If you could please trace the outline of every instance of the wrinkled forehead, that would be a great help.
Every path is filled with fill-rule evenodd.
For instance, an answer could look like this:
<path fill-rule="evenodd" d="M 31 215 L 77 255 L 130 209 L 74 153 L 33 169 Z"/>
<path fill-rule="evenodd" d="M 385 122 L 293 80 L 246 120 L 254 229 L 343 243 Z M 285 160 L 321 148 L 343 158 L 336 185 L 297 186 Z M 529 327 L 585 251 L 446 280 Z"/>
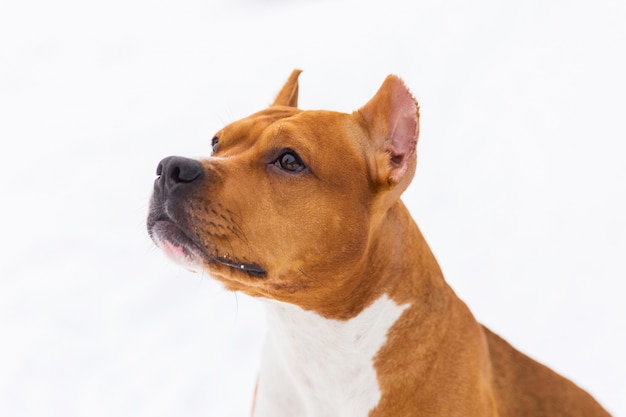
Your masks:
<path fill-rule="evenodd" d="M 222 129 L 222 133 L 234 138 L 239 137 L 257 137 L 271 125 L 278 121 L 294 116 L 303 111 L 296 108 L 283 106 L 274 106 L 258 112 L 228 125 Z"/>

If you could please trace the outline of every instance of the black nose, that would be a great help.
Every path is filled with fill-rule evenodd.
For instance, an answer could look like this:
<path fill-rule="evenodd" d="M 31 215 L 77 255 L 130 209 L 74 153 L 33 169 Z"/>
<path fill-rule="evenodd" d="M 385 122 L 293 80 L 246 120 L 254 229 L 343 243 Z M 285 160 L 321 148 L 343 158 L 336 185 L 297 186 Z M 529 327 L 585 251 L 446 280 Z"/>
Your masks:
<path fill-rule="evenodd" d="M 190 184 L 202 178 L 203 174 L 203 169 L 201 164 L 197 160 L 176 156 L 165 157 L 159 164 L 156 173 L 158 177 L 155 183 L 155 187 L 161 188 L 164 192 L 169 192 L 176 188 Z"/>

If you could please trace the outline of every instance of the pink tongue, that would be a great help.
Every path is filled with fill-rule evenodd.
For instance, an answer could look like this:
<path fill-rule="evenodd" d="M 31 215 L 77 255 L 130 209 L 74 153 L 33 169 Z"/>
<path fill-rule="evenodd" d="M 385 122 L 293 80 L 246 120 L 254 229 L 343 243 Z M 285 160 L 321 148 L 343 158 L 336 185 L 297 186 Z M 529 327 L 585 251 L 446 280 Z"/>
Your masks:
<path fill-rule="evenodd" d="M 186 256 L 184 251 L 182 247 L 177 246 L 166 240 L 162 241 L 162 248 L 167 255 L 175 261 L 181 262 L 185 260 Z"/>

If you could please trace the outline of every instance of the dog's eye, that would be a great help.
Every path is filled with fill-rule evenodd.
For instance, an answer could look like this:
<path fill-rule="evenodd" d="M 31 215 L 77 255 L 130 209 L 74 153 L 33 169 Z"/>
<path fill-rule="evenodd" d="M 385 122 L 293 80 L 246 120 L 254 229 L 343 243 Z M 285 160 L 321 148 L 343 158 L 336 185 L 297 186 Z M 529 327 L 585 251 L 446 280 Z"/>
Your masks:
<path fill-rule="evenodd" d="M 300 157 L 293 151 L 289 150 L 281 154 L 275 162 L 274 164 L 281 169 L 288 172 L 293 173 L 297 173 L 302 171 L 306 168 Z"/>
<path fill-rule="evenodd" d="M 212 150 L 213 154 L 214 153 L 216 152 L 218 147 L 219 139 L 217 136 L 214 136 L 211 142 Z"/>

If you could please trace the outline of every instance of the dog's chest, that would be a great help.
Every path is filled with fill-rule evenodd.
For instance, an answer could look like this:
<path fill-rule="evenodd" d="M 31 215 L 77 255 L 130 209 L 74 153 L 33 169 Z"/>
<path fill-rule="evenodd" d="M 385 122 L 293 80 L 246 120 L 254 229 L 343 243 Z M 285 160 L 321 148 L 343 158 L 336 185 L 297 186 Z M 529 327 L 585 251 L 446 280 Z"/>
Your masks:
<path fill-rule="evenodd" d="M 314 416 L 365 416 L 380 400 L 380 389 L 373 363 L 373 358 L 385 342 L 389 328 L 394 324 L 407 306 L 400 306 L 384 295 L 355 317 L 347 321 L 330 320 L 292 305 L 268 300 L 268 332 L 259 379 L 255 416 L 281 416 L 285 415 Z"/>

